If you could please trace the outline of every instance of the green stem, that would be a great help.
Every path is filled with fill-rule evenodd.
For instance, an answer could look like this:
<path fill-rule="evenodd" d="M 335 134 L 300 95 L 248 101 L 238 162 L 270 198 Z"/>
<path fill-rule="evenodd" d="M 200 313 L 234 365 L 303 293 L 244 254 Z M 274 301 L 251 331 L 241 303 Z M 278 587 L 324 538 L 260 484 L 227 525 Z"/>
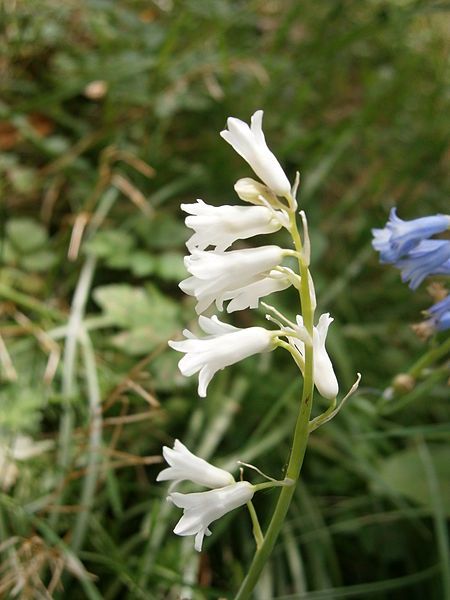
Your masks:
<path fill-rule="evenodd" d="M 432 364 L 450 352 L 450 337 L 440 345 L 430 350 L 418 359 L 418 361 L 409 369 L 408 374 L 415 378 L 419 377 L 424 368 L 425 368 Z"/>
<path fill-rule="evenodd" d="M 301 401 L 294 434 L 291 452 L 285 477 L 292 480 L 294 484 L 282 488 L 266 534 L 263 542 L 256 552 L 247 574 L 234 600 L 248 600 L 273 549 L 286 517 L 291 502 L 294 495 L 306 451 L 309 433 L 309 422 L 311 411 L 314 385 L 313 376 L 313 346 L 305 344 L 305 356 L 304 379 Z M 301 259 L 302 245 L 295 218 L 295 211 L 290 211 L 290 230 L 298 256 L 298 260 L 301 279 L 301 286 L 299 292 L 304 324 L 312 339 L 313 333 L 314 308 L 311 302 L 308 268 Z"/>
<path fill-rule="evenodd" d="M 95 492 L 100 469 L 100 455 L 102 443 L 102 422 L 101 395 L 92 343 L 87 333 L 83 329 L 81 337 L 81 346 L 83 354 L 86 376 L 87 390 L 89 401 L 89 416 L 90 430 L 87 454 L 88 455 L 85 478 L 81 495 L 81 510 L 78 514 L 73 530 L 72 540 L 70 545 L 72 550 L 76 553 L 82 548 L 88 525 L 88 521 L 95 498 Z"/>
<path fill-rule="evenodd" d="M 81 270 L 74 294 L 68 321 L 66 328 L 63 360 L 62 379 L 63 413 L 60 424 L 58 444 L 58 455 L 57 459 L 59 468 L 57 483 L 62 489 L 55 503 L 49 522 L 54 530 L 59 522 L 59 506 L 63 503 L 64 493 L 63 485 L 70 462 L 70 456 L 74 419 L 72 404 L 76 389 L 76 362 L 79 339 L 79 333 L 83 326 L 85 310 L 89 295 L 96 265 L 96 258 L 89 254 Z M 105 193 L 99 203 L 86 234 L 86 239 L 93 237 L 115 202 L 119 194 L 115 188 L 110 188 Z"/>
<path fill-rule="evenodd" d="M 57 309 L 46 306 L 45 304 L 26 294 L 13 289 L 4 283 L 0 283 L 0 297 L 23 307 L 40 315 L 45 318 L 60 322 L 66 319 L 66 315 Z"/>

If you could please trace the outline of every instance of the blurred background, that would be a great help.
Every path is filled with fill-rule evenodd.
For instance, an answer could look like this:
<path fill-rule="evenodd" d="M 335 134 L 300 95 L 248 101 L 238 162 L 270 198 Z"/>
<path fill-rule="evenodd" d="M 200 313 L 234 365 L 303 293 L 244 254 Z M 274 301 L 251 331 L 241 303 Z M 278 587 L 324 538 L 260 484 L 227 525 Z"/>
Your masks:
<path fill-rule="evenodd" d="M 206 400 L 198 399 L 195 378 L 182 378 L 177 369 L 178 354 L 166 346 L 186 326 L 195 328 L 194 302 L 179 291 L 187 236 L 179 204 L 201 198 L 212 204 L 236 203 L 233 184 L 251 170 L 218 135 L 231 115 L 247 121 L 255 109 L 264 108 L 266 138 L 291 179 L 301 171 L 300 205 L 308 214 L 313 246 L 313 266 L 320 310 L 335 316 L 327 342 L 344 394 L 361 371 L 362 386 L 338 417 L 312 435 L 300 484 L 284 530 L 254 598 L 292 598 L 437 599 L 450 597 L 450 567 L 447 522 L 450 506 L 450 430 L 448 353 L 442 352 L 446 332 L 427 340 L 419 339 L 410 327 L 433 302 L 425 284 L 412 293 L 393 267 L 380 265 L 371 245 L 371 228 L 383 226 L 393 205 L 405 220 L 449 210 L 450 4 L 436 0 L 83 0 L 2 0 L 0 11 L 0 376 L 0 598 L 128 599 L 227 598 L 238 587 L 255 550 L 248 515 L 241 510 L 217 521 L 200 557 L 193 549 L 193 538 L 180 539 L 171 532 L 180 514 L 165 503 L 166 489 L 154 480 L 161 467 L 161 446 L 178 437 L 193 450 L 222 467 L 235 468 L 237 459 L 253 463 L 274 477 L 282 477 L 301 388 L 295 369 L 283 351 L 249 359 L 216 375 Z M 265 325 L 264 310 L 237 312 L 228 319 L 237 326 Z M 263 525 L 270 514 L 278 493 L 268 490 L 254 500 Z M 296 295 L 287 290 L 272 300 L 291 318 L 297 310 Z M 290 243 L 280 232 L 264 243 Z M 327 407 L 318 397 L 315 412 Z"/>

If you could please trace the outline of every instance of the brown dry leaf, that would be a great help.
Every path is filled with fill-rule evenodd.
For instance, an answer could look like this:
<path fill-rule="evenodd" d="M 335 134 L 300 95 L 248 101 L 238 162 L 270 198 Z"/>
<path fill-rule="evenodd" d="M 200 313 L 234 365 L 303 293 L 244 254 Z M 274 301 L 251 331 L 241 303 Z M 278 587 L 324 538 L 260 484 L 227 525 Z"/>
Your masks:
<path fill-rule="evenodd" d="M 40 136 L 45 137 L 51 134 L 54 130 L 55 126 L 54 122 L 47 117 L 39 113 L 30 113 L 27 118 L 30 125 Z"/>
<path fill-rule="evenodd" d="M 9 150 L 15 146 L 19 142 L 20 138 L 20 134 L 16 127 L 10 123 L 6 121 L 0 121 L 0 150 Z"/>

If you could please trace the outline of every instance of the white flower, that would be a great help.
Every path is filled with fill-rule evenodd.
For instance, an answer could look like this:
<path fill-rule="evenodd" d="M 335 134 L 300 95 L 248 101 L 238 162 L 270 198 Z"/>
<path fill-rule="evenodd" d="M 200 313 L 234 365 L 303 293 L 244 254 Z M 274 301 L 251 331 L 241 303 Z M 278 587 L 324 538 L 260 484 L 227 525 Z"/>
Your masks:
<path fill-rule="evenodd" d="M 271 332 L 261 327 L 254 327 L 242 329 L 220 322 L 216 316 L 210 318 L 199 316 L 199 324 L 202 330 L 208 335 L 204 338 L 196 338 L 188 329 L 183 332 L 187 339 L 180 341 L 169 341 L 169 346 L 186 354 L 179 362 L 179 367 L 182 374 L 189 377 L 199 371 L 199 381 L 198 392 L 200 397 L 206 397 L 207 386 L 216 372 L 254 354 L 274 349 L 273 338 Z"/>
<path fill-rule="evenodd" d="M 230 117 L 227 121 L 228 130 L 221 131 L 220 134 L 234 149 L 239 154 L 245 159 L 255 172 L 266 185 L 278 195 L 283 196 L 289 195 L 291 191 L 291 187 L 288 179 L 276 157 L 267 146 L 262 128 L 263 110 L 257 110 L 251 118 L 251 125 L 250 127 L 244 122 L 236 118 Z"/>
<path fill-rule="evenodd" d="M 179 440 L 175 440 L 173 449 L 166 446 L 163 447 L 163 454 L 164 458 L 170 466 L 159 473 L 156 480 L 159 481 L 180 481 L 189 480 L 200 485 L 210 488 L 216 488 L 226 486 L 234 483 L 234 477 L 228 472 L 212 465 L 203 459 L 198 457 L 189 451 Z"/>
<path fill-rule="evenodd" d="M 325 343 L 328 329 L 333 320 L 328 313 L 320 315 L 318 325 L 314 327 L 313 334 L 313 359 L 314 365 L 313 369 L 314 383 L 319 392 L 324 398 L 331 399 L 336 398 L 339 388 L 332 364 L 325 347 Z M 291 343 L 293 343 L 304 359 L 304 343 L 296 338 L 290 338 Z M 306 330 L 303 324 L 303 320 L 301 316 L 297 316 L 298 333 L 305 336 Z"/>
<path fill-rule="evenodd" d="M 211 535 L 209 525 L 229 512 L 245 504 L 252 499 L 255 487 L 245 480 L 224 487 L 204 492 L 185 494 L 173 492 L 167 498 L 178 507 L 184 509 L 184 513 L 174 529 L 174 533 L 181 536 L 195 535 L 195 549 L 201 552 L 204 536 Z"/>
<path fill-rule="evenodd" d="M 224 252 L 202 251 L 194 250 L 191 256 L 185 257 L 185 266 L 192 276 L 182 281 L 179 286 L 184 292 L 197 298 L 198 302 L 196 308 L 198 314 L 202 313 L 215 301 L 220 305 L 221 299 L 226 293 L 263 279 L 267 274 L 282 261 L 284 250 L 275 245 L 269 245 L 261 247 Z"/>
<path fill-rule="evenodd" d="M 285 274 L 278 271 L 272 270 L 267 276 L 253 283 L 230 291 L 223 294 L 218 300 L 218 307 L 221 311 L 223 301 L 232 300 L 228 305 L 227 310 L 228 313 L 249 308 L 253 309 L 258 307 L 259 299 L 275 292 L 283 290 L 291 285 L 291 281 Z"/>
<path fill-rule="evenodd" d="M 215 246 L 217 251 L 224 251 L 235 241 L 239 239 L 246 239 L 256 235 L 272 233 L 280 229 L 283 223 L 287 225 L 288 219 L 285 213 L 261 206 L 247 207 L 226 205 L 218 207 L 209 205 L 199 199 L 196 204 L 181 204 L 181 209 L 190 214 L 185 220 L 186 226 L 190 228 L 195 232 L 185 245 L 192 252 L 195 248 L 202 250 L 209 246 Z"/>
<path fill-rule="evenodd" d="M 265 185 L 251 178 L 241 178 L 235 183 L 234 188 L 240 199 L 251 204 L 267 206 L 267 204 L 281 206 L 281 204 L 274 193 Z"/>

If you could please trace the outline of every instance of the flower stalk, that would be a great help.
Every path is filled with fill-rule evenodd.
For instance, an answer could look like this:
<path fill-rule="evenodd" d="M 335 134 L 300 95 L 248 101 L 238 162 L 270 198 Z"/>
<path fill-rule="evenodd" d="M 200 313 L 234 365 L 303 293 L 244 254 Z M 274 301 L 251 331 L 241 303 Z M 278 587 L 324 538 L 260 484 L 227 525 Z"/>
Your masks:
<path fill-rule="evenodd" d="M 252 116 L 250 126 L 236 118 L 227 119 L 228 129 L 221 132 L 222 137 L 245 159 L 263 183 L 247 178 L 239 180 L 234 187 L 238 196 L 253 207 L 237 207 L 230 205 L 215 207 L 198 200 L 196 204 L 182 204 L 182 209 L 189 214 L 185 224 L 195 231 L 186 244 L 190 254 L 185 259 L 185 266 L 191 276 L 180 283 L 181 290 L 196 298 L 200 327 L 206 335 L 199 336 L 184 329 L 185 340 L 170 340 L 169 345 L 183 354 L 178 367 L 184 376 L 199 375 L 198 395 L 206 398 L 208 385 L 218 371 L 253 355 L 273 351 L 279 346 L 289 351 L 303 378 L 303 383 L 289 459 L 284 479 L 278 480 L 265 476 L 258 468 L 238 461 L 270 480 L 254 484 L 244 480 L 237 483 L 230 473 L 220 470 L 194 455 L 177 440 L 173 449 L 165 447 L 162 454 L 170 466 L 160 473 L 157 480 L 188 481 L 211 489 L 190 494 L 170 493 L 168 499 L 185 512 L 173 531 L 179 535 L 195 535 L 195 549 L 201 551 L 204 537 L 212 534 L 208 526 L 227 513 L 246 504 L 252 519 L 256 553 L 236 598 L 240 600 L 249 598 L 270 555 L 282 528 L 299 479 L 310 432 L 337 414 L 344 402 L 357 387 L 359 380 L 336 409 L 338 384 L 325 344 L 328 329 L 333 320 L 328 313 L 322 314 L 314 326 L 316 299 L 313 281 L 309 270 L 311 250 L 307 219 L 304 211 L 300 211 L 302 235 L 297 224 L 297 191 L 300 181 L 298 172 L 292 189 L 279 162 L 267 146 L 262 128 L 262 110 Z M 213 304 L 221 312 L 226 301 L 228 313 L 258 306 L 261 298 L 292 286 L 297 289 L 300 307 L 295 320 L 291 321 L 276 309 L 261 302 L 270 312 L 265 318 L 279 327 L 271 330 L 256 326 L 240 329 L 218 319 L 215 315 L 209 318 L 201 314 Z M 252 500 L 254 493 L 273 487 L 281 488 L 267 532 L 262 532 Z M 283 227 L 290 233 L 294 246 L 285 250 L 274 244 L 255 248 L 229 249 L 236 241 L 277 231 Z M 325 398 L 331 401 L 331 409 L 310 422 L 314 388 Z M 281 264 L 286 257 L 294 257 L 297 262 L 297 272 Z"/>
<path fill-rule="evenodd" d="M 289 486 L 283 486 L 279 495 L 277 503 L 262 544 L 257 549 L 246 576 L 234 600 L 245 600 L 249 598 L 259 578 L 261 573 L 271 554 L 284 522 L 296 489 L 306 451 L 309 434 L 309 423 L 312 406 L 314 386 L 313 373 L 313 345 L 306 344 L 305 352 L 304 380 L 300 403 L 286 475 L 293 483 Z M 289 230 L 293 239 L 299 266 L 301 281 L 299 293 L 301 307 L 305 327 L 312 339 L 313 333 L 314 309 L 311 300 L 309 269 L 302 259 L 302 242 L 297 226 L 295 210 L 290 210 L 290 225 Z M 289 204 L 295 207 L 295 201 Z"/>

